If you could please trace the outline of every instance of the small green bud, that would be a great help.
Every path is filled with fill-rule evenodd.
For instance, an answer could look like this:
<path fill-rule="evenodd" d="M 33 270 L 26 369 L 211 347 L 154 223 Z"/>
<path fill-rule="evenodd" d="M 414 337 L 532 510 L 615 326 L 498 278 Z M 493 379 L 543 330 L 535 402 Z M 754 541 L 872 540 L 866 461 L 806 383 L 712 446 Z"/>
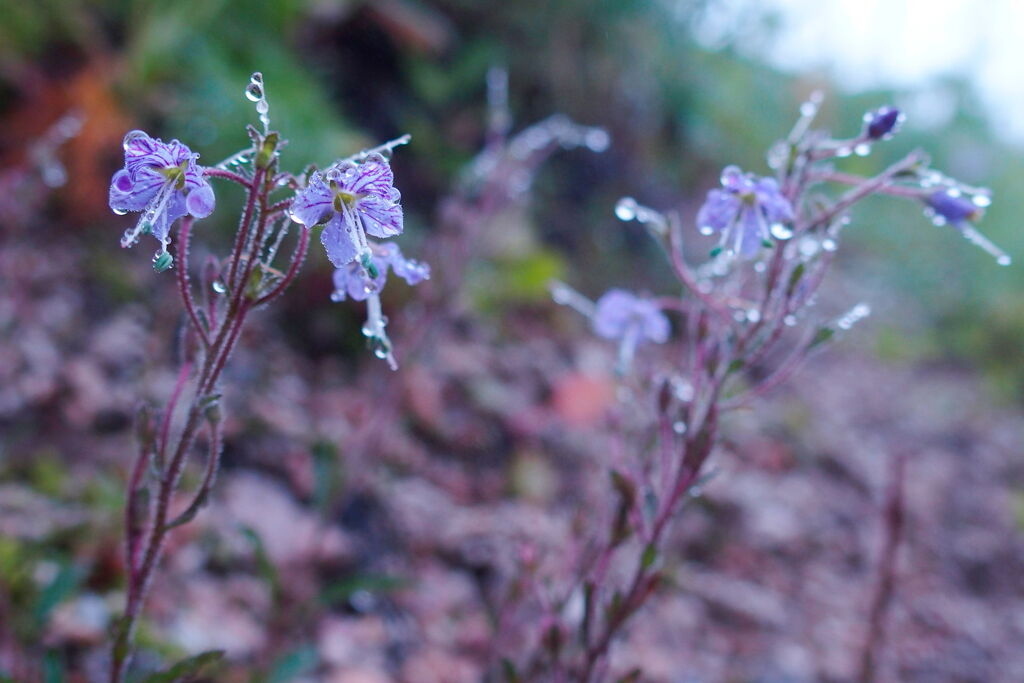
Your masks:
<path fill-rule="evenodd" d="M 169 270 L 173 265 L 173 256 L 168 252 L 164 251 L 155 256 L 153 260 L 153 266 L 155 271 L 159 273 Z"/>

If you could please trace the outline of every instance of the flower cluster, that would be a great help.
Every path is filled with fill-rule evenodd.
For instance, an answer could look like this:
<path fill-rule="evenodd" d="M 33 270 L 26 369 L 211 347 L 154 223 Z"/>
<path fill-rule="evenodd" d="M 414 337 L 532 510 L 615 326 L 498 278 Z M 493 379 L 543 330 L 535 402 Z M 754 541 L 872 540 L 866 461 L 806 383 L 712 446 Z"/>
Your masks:
<path fill-rule="evenodd" d="M 375 353 L 395 366 L 378 297 L 390 270 L 413 286 L 430 277 L 429 265 L 405 258 L 396 244 L 372 242 L 367 236 L 384 239 L 403 233 L 403 213 L 390 164 L 382 154 L 373 150 L 352 159 L 339 160 L 322 172 L 314 171 L 292 200 L 288 215 L 307 229 L 322 227 L 321 241 L 335 269 L 333 300 L 369 300 L 370 318 L 364 330 Z M 174 261 L 168 250 L 172 223 L 187 214 L 202 219 L 214 212 L 215 196 L 206 176 L 209 171 L 197 163 L 198 155 L 176 139 L 167 144 L 137 129 L 124 137 L 125 167 L 114 174 L 109 191 L 109 204 L 114 213 L 142 212 L 135 226 L 124 232 L 121 243 L 125 248 L 134 244 L 142 234 L 152 234 L 161 244 L 153 263 L 158 272 L 169 269 Z M 379 148 L 386 151 L 409 140 L 407 136 Z"/>
<path fill-rule="evenodd" d="M 405 258 L 396 244 L 371 242 L 367 236 L 385 239 L 401 234 L 404 226 L 399 192 L 394 186 L 394 177 L 387 159 L 379 153 L 370 153 L 359 163 L 352 160 L 338 161 L 322 173 L 312 172 L 304 189 L 297 193 L 291 208 L 292 219 L 308 228 L 323 226 L 321 239 L 330 260 L 335 267 L 333 300 L 342 302 L 346 297 L 367 302 L 368 319 L 363 331 L 374 354 L 396 367 L 379 299 L 389 268 L 413 286 L 430 277 L 429 265 Z"/>
<path fill-rule="evenodd" d="M 160 242 L 161 247 L 154 260 L 157 270 L 166 270 L 173 263 L 167 250 L 171 223 L 187 214 L 197 218 L 207 217 L 214 211 L 215 196 L 202 167 L 195 162 L 199 155 L 177 140 L 166 143 L 139 130 L 133 130 L 123 140 L 125 167 L 114 174 L 109 191 L 109 206 L 116 214 L 124 214 L 130 211 L 142 213 L 136 225 L 125 232 L 121 241 L 122 248 L 132 246 L 142 234 L 151 234 Z"/>

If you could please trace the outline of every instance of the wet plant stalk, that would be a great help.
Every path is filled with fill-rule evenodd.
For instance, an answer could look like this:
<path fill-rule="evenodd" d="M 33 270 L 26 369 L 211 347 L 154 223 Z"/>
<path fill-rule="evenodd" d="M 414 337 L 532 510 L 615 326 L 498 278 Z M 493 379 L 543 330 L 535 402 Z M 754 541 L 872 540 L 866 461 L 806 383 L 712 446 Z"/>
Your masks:
<path fill-rule="evenodd" d="M 189 239 L 192 225 L 190 217 L 183 221 L 178 237 L 178 273 L 176 279 L 181 300 L 188 315 L 189 334 L 198 338 L 202 357 L 201 369 L 192 381 L 193 391 L 185 423 L 173 450 L 168 434 L 175 407 L 188 381 L 193 363 L 190 358 L 185 360 L 176 386 L 166 406 L 159 439 L 151 446 L 141 449 L 130 480 L 126 507 L 128 590 L 125 611 L 115 630 L 110 683 L 122 683 L 132 656 L 134 634 L 169 532 L 174 527 L 189 521 L 203 504 L 216 477 L 222 447 L 218 385 L 220 377 L 237 342 L 248 314 L 256 304 L 263 304 L 281 293 L 294 277 L 304 257 L 308 243 L 308 231 L 302 231 L 285 279 L 256 302 L 246 289 L 257 266 L 268 223 L 266 169 L 257 167 L 250 181 L 233 173 L 228 179 L 245 185 L 248 196 L 230 259 L 230 301 L 216 328 L 208 329 L 192 295 L 188 274 Z M 209 426 L 207 466 L 201 486 L 185 513 L 170 520 L 171 503 L 189 457 L 205 421 Z M 154 505 L 140 504 L 144 474 L 151 457 L 159 473 Z M 139 516 L 150 516 L 148 527 Z M 210 175 L 225 177 L 220 171 Z"/>

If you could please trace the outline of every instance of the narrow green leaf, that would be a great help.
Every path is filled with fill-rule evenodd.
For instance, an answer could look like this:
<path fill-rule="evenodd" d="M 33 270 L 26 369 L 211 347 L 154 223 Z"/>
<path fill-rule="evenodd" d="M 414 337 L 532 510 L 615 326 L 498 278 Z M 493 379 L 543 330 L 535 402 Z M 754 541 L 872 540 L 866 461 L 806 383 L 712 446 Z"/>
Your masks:
<path fill-rule="evenodd" d="M 212 650 L 203 652 L 179 661 L 166 671 L 153 673 L 146 677 L 141 683 L 177 683 L 188 677 L 196 677 L 205 666 L 221 662 L 225 654 L 223 650 Z"/>

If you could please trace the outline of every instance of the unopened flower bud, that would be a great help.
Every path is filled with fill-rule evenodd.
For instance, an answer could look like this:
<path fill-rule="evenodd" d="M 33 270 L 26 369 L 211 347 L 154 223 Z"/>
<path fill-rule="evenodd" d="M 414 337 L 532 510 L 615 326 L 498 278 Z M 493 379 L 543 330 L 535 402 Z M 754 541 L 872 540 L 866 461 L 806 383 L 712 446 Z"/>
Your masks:
<path fill-rule="evenodd" d="M 905 116 L 900 110 L 894 107 L 885 106 L 876 110 L 868 112 L 864 116 L 864 135 L 871 140 L 878 140 L 887 139 L 897 132 Z"/>
<path fill-rule="evenodd" d="M 154 270 L 159 273 L 169 270 L 173 265 L 173 257 L 168 251 L 163 251 L 154 256 L 153 263 Z"/>

